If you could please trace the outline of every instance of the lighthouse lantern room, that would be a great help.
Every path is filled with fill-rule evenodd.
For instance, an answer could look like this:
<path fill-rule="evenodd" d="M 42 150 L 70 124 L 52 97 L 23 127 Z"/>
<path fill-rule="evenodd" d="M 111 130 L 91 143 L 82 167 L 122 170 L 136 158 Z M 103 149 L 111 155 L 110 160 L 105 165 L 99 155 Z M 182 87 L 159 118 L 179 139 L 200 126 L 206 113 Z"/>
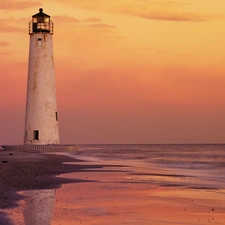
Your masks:
<path fill-rule="evenodd" d="M 40 32 L 50 33 L 53 34 L 53 23 L 50 19 L 50 16 L 44 13 L 42 8 L 40 8 L 38 13 L 32 16 L 32 20 L 30 21 L 29 28 L 29 34 Z"/>

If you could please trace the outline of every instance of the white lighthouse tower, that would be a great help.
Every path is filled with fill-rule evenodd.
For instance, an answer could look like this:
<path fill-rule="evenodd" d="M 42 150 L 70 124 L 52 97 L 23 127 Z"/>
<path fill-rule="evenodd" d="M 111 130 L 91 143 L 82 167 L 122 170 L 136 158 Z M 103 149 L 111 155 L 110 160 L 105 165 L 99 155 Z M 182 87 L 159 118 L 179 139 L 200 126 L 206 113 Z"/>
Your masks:
<path fill-rule="evenodd" d="M 56 97 L 56 90 L 54 68 L 52 34 L 53 36 L 53 23 L 50 19 L 50 16 L 44 13 L 42 8 L 40 8 L 38 13 L 32 16 L 32 19 L 29 24 L 30 45 L 29 52 L 28 78 L 27 85 L 26 113 L 25 118 L 25 124 L 24 145 L 6 145 L 0 146 L 6 150 L 11 151 L 44 152 L 74 152 L 78 150 L 77 146 L 73 144 L 59 144 L 59 138 L 58 119 Z"/>
<path fill-rule="evenodd" d="M 32 16 L 29 26 L 30 43 L 29 52 L 28 78 L 27 87 L 26 113 L 25 120 L 25 126 L 24 145 L 55 145 L 59 144 L 58 118 L 57 109 L 55 79 L 54 69 L 53 52 L 53 43 L 52 39 L 53 31 L 53 23 L 50 19 L 50 16 L 44 13 L 42 8 L 40 8 L 38 13 Z"/>

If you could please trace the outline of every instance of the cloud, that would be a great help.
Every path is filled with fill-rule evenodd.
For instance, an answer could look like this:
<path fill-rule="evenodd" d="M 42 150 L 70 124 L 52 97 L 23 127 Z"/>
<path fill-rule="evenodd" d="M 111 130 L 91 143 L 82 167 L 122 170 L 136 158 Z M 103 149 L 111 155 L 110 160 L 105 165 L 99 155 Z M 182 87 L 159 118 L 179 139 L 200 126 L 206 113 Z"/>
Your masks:
<path fill-rule="evenodd" d="M 76 19 L 73 17 L 65 15 L 57 15 L 59 16 L 55 16 L 51 17 L 53 18 L 52 20 L 56 21 L 58 23 L 76 23 L 81 21 L 77 19 Z"/>
<path fill-rule="evenodd" d="M 170 12 L 164 13 L 158 12 L 140 13 L 134 13 L 130 12 L 126 14 L 129 14 L 136 17 L 140 17 L 145 19 L 154 20 L 166 21 L 170 21 L 191 22 L 201 22 L 211 20 L 215 18 L 217 16 L 213 15 L 201 15 L 193 13 L 184 13 Z"/>
<path fill-rule="evenodd" d="M 80 20 L 75 18 L 71 16 L 63 15 L 57 15 L 59 16 L 54 16 L 53 19 L 54 23 L 60 24 L 62 25 L 63 23 L 64 28 L 67 26 L 72 26 L 69 24 L 75 24 L 78 26 L 73 26 L 74 29 L 75 27 L 79 29 L 79 32 L 81 32 L 81 29 L 91 28 L 96 29 L 98 29 L 105 32 L 106 31 L 108 32 L 116 29 L 115 25 L 111 25 L 103 23 L 98 23 L 102 21 L 100 18 L 94 17 L 87 18 L 83 20 Z"/>
<path fill-rule="evenodd" d="M 121 6 L 117 8 L 120 13 L 136 17 L 138 17 L 151 20 L 170 21 L 178 21 L 183 22 L 187 21 L 192 22 L 201 22 L 211 20 L 217 18 L 218 18 L 219 15 L 205 13 L 201 13 L 192 11 L 188 8 L 190 5 L 193 6 L 192 4 L 181 3 L 177 1 L 166 1 L 162 2 L 154 1 L 149 1 L 137 0 L 131 4 L 132 3 L 128 4 L 119 5 Z"/>
<path fill-rule="evenodd" d="M 9 53 L 7 52 L 0 52 L 0 55 L 9 55 Z"/>
<path fill-rule="evenodd" d="M 90 17 L 83 20 L 80 20 L 75 18 L 71 16 L 63 15 L 59 15 L 57 16 L 53 16 L 53 20 L 56 21 L 58 22 L 56 23 L 80 23 L 78 22 L 83 23 L 99 23 L 103 21 L 99 18 L 95 17 Z"/>
<path fill-rule="evenodd" d="M 8 42 L 2 41 L 0 41 L 0 47 L 4 47 L 12 45 Z"/>
<path fill-rule="evenodd" d="M 27 8 L 30 8 L 36 6 L 40 6 L 40 2 L 36 1 L 21 1 L 5 0 L 1 0 L 0 9 L 1 10 L 23 10 Z"/>
<path fill-rule="evenodd" d="M 26 29 L 26 26 L 20 26 L 20 27 L 12 25 L 10 24 L 18 24 L 22 25 L 18 22 L 21 20 L 9 19 L 1 19 L 0 22 L 0 33 L 2 32 L 6 33 L 21 32 L 25 32 Z M 21 28 L 21 27 L 25 27 L 25 28 Z"/>
<path fill-rule="evenodd" d="M 187 21 L 194 22 L 199 22 L 211 20 L 219 17 L 219 15 L 213 14 L 193 12 L 189 10 L 188 5 L 174 1 L 169 1 L 167 2 L 158 2 L 154 4 L 146 4 L 141 3 L 121 5 L 119 9 L 120 12 L 124 14 L 130 15 L 136 17 L 140 17 L 146 19 L 152 20 L 177 21 L 183 22 Z"/>
<path fill-rule="evenodd" d="M 87 26 L 91 28 L 106 29 L 116 29 L 115 25 L 111 25 L 100 23 L 96 24 L 90 24 Z"/>
<path fill-rule="evenodd" d="M 0 22 L 0 33 L 3 32 L 7 33 L 20 32 L 20 33 L 23 32 L 23 33 L 27 31 L 28 24 L 29 20 L 28 18 L 24 18 L 16 19 L 12 18 L 8 18 L 6 19 L 1 19 Z"/>
<path fill-rule="evenodd" d="M 148 0 L 124 0 L 120 2 L 111 0 L 110 1 L 92 0 L 78 0 L 74 1 L 68 0 L 55 0 L 62 3 L 67 3 L 74 6 L 78 8 L 82 8 L 113 13 L 127 15 L 135 17 L 139 17 L 144 19 L 165 21 L 196 22 L 200 22 L 212 20 L 216 19 L 221 17 L 221 15 L 210 13 L 203 12 L 199 13 L 195 8 L 194 4 L 187 3 L 183 3 L 179 1 L 172 1 L 170 0 L 164 1 Z"/>
<path fill-rule="evenodd" d="M 82 21 L 83 22 L 94 23 L 98 23 L 102 21 L 100 18 L 92 17 L 94 18 L 88 18 Z"/>
<path fill-rule="evenodd" d="M 0 32 L 12 33 L 13 32 L 24 32 L 25 30 L 21 28 L 15 27 L 17 26 L 13 26 L 2 24 L 0 21 Z"/>

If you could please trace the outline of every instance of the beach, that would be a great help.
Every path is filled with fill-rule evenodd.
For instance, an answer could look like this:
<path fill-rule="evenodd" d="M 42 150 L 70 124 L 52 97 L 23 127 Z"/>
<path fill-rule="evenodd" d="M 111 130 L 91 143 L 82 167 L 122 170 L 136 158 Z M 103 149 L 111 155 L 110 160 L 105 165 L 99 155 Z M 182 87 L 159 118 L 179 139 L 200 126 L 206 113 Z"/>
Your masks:
<path fill-rule="evenodd" d="M 100 157 L 96 158 L 96 151 L 100 155 L 100 150 L 95 150 L 95 157 L 88 157 L 84 154 L 92 154 L 85 149 L 71 155 L 62 153 L 48 154 L 0 151 L 1 161 L 0 172 L 1 185 L 0 189 L 1 195 L 0 199 L 1 215 L 0 224 L 13 225 L 45 224 L 58 225 L 88 224 L 95 225 L 108 224 L 112 225 L 123 224 L 143 225 L 184 224 L 196 225 L 211 224 L 225 224 L 225 195 L 223 183 L 217 183 L 205 177 L 193 176 L 187 173 L 167 169 L 153 165 L 145 167 L 142 159 L 128 160 L 115 160 L 116 158 L 105 159 Z M 116 153 L 115 149 L 107 154 Z"/>

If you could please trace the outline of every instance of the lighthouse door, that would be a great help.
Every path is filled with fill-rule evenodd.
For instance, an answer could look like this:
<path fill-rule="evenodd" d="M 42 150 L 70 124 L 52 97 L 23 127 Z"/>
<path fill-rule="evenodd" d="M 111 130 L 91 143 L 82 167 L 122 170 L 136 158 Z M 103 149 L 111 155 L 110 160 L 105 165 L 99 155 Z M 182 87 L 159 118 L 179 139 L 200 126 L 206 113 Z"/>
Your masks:
<path fill-rule="evenodd" d="M 39 140 L 39 131 L 38 130 L 34 130 L 33 135 L 33 139 L 35 140 Z"/>

